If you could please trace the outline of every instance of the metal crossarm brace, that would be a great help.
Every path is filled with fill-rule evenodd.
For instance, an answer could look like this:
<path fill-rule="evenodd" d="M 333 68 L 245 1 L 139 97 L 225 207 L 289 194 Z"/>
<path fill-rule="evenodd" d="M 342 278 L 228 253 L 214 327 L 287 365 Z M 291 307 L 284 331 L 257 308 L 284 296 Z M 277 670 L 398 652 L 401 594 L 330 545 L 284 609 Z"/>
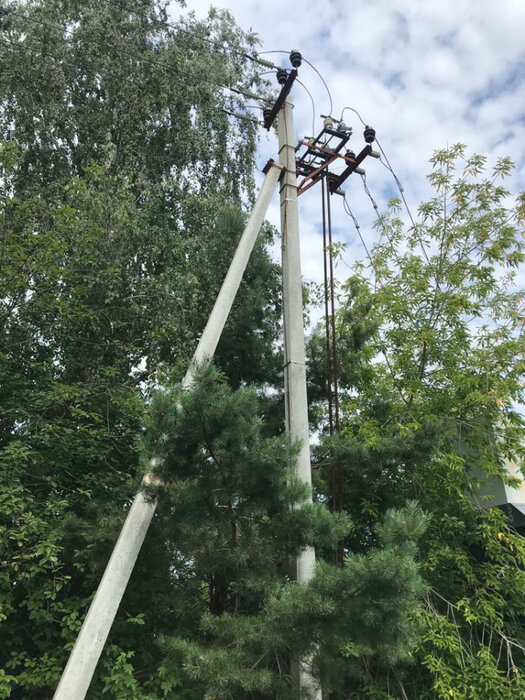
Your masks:
<path fill-rule="evenodd" d="M 264 126 L 268 131 L 272 125 L 274 120 L 285 101 L 298 74 L 298 70 L 294 69 L 288 74 L 287 79 L 281 90 L 281 91 L 271 111 L 264 120 Z"/>
<path fill-rule="evenodd" d="M 328 183 L 330 194 L 333 194 L 342 184 L 356 169 L 360 164 L 372 151 L 372 146 L 368 143 L 356 157 L 353 163 L 350 163 L 344 171 L 338 176 L 328 180 Z"/>

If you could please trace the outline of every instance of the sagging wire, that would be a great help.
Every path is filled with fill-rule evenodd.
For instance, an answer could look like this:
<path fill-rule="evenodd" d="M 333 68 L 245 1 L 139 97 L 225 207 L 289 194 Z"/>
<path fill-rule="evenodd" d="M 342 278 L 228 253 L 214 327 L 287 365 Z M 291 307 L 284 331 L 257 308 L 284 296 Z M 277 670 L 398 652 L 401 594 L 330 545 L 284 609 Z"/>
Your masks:
<path fill-rule="evenodd" d="M 383 217 L 379 212 L 379 208 L 368 187 L 365 174 L 361 174 L 362 181 L 364 190 L 372 204 L 375 211 L 377 220 L 380 227 L 380 237 L 377 245 L 380 245 L 383 234 L 392 248 L 392 253 L 395 261 L 399 263 L 401 259 L 394 247 L 392 245 L 392 240 L 388 233 Z M 377 271 L 373 265 L 373 264 L 371 266 L 376 276 L 376 280 L 373 288 L 377 290 Z M 413 322 L 415 321 L 412 315 L 407 309 L 407 314 L 409 319 Z"/>
<path fill-rule="evenodd" d="M 367 125 L 357 110 L 350 106 L 346 106 L 342 109 L 340 118 L 341 122 L 343 119 L 344 113 L 347 109 L 355 113 L 361 122 L 364 126 L 368 126 Z"/>
<path fill-rule="evenodd" d="M 403 203 L 417 237 L 424 257 L 427 263 L 430 261 L 423 241 L 418 232 L 418 228 L 407 201 L 404 193 L 404 189 L 385 152 L 379 140 L 376 135 L 375 141 L 382 156 L 379 160 L 382 164 L 392 175 L 395 181 Z M 349 110 L 355 113 L 363 125 L 367 126 L 366 123 L 356 109 L 350 106 L 343 107 L 341 114 L 341 119 L 342 119 L 345 111 Z"/>
<path fill-rule="evenodd" d="M 196 76 L 184 70 L 161 61 L 119 47 L 119 52 L 123 55 L 133 58 L 139 62 L 149 63 L 167 71 L 168 73 L 173 72 L 179 76 L 182 75 L 193 80 Z M 67 29 L 55 24 L 22 14 L 17 12 L 18 17 L 38 25 L 52 29 L 56 29 L 70 34 L 74 34 L 74 30 Z M 78 63 L 68 61 L 62 57 L 38 47 L 38 51 L 40 54 L 59 61 L 61 65 L 76 69 L 80 68 Z M 260 126 L 261 122 L 246 115 L 239 114 L 227 108 L 220 110 L 231 116 L 248 121 Z M 21 42 L 14 42 L 8 39 L 0 40 L 1 44 L 15 47 L 24 48 Z M 86 43 L 108 48 L 109 44 L 94 40 L 86 40 Z M 218 86 L 239 94 L 244 94 L 243 91 L 231 86 L 219 85 Z M 118 76 L 120 80 L 124 80 L 132 84 L 132 80 L 123 76 Z M 256 95 L 251 94 L 250 96 L 255 99 L 265 99 L 260 98 Z M 115 76 L 117 75 L 109 71 L 109 75 Z M 259 108 L 258 106 L 250 105 L 249 107 Z M 158 24 L 164 24 L 159 19 Z M 148 19 L 143 15 L 139 15 L 145 19 Z M 176 29 L 176 25 L 169 25 Z M 274 73 L 274 70 L 272 70 L 267 73 Z M 92 72 L 96 76 L 96 70 Z"/>
<path fill-rule="evenodd" d="M 343 198 L 343 208 L 345 212 L 352 220 L 355 228 L 357 232 L 359 238 L 364 249 L 371 269 L 376 273 L 375 267 L 371 255 L 361 232 L 361 227 L 357 219 L 349 205 L 346 199 L 346 193 Z M 343 322 L 343 318 L 349 305 L 350 299 L 348 299 L 346 303 L 344 308 L 344 312 L 341 319 L 341 325 Z M 373 289 L 375 289 L 377 282 L 377 273 L 376 275 L 376 282 Z M 370 283 L 369 279 L 367 283 Z M 339 330 L 342 328 L 340 326 Z"/>
<path fill-rule="evenodd" d="M 317 68 L 307 59 L 303 57 L 303 61 L 309 65 L 317 74 L 321 80 L 327 92 L 329 99 L 330 103 L 330 107 L 329 114 L 331 115 L 333 111 L 333 102 L 331 93 L 326 82 L 324 78 Z"/>
<path fill-rule="evenodd" d="M 170 65 L 164 61 L 160 61 L 149 56 L 138 54 L 123 48 L 121 42 L 118 48 L 118 53 L 134 59 L 138 61 L 163 68 L 167 72 L 179 76 L 183 76 L 191 80 L 195 80 L 197 76 L 189 72 L 174 65 Z M 64 28 L 60 25 L 46 21 L 24 14 L 19 11 L 13 11 L 13 14 L 19 18 L 41 26 L 74 36 L 76 30 Z M 114 45 L 93 39 L 84 39 L 85 43 L 89 45 L 98 46 L 107 49 L 114 49 Z M 68 62 L 61 57 L 40 49 L 40 53 L 59 60 L 65 65 L 72 67 L 78 67 L 78 64 Z M 274 73 L 275 66 L 269 63 L 265 66 L 270 67 L 273 69 L 257 74 L 260 76 L 270 73 Z M 7 40 L 10 45 L 23 47 L 21 42 L 15 42 Z M 216 85 L 231 91 L 232 87 L 228 85 Z M 220 43 L 193 35 L 213 44 Z M 247 54 L 241 54 L 249 58 L 254 58 Z M 180 29 L 180 31 L 188 33 L 186 30 Z M 159 20 L 157 23 L 166 24 Z M 176 25 L 168 25 L 172 26 L 177 29 Z M 225 51 L 229 50 L 222 46 Z M 234 88 L 233 92 L 238 92 Z"/>
<path fill-rule="evenodd" d="M 362 235 L 360 225 L 356 217 L 350 207 L 346 198 L 346 193 L 343 198 L 343 208 L 346 214 L 351 218 L 365 252 L 371 269 L 371 273 L 368 279 L 368 283 L 370 286 L 370 280 L 373 274 L 375 276 L 373 289 L 376 291 L 378 286 L 377 271 L 370 252 Z M 348 301 L 345 308 L 348 306 Z"/>
<path fill-rule="evenodd" d="M 380 235 L 378 243 L 380 246 L 383 235 L 384 235 L 388 242 L 392 247 L 393 258 L 399 263 L 401 258 L 393 246 L 391 238 L 388 233 L 386 225 L 383 216 L 380 214 L 378 206 L 369 189 L 366 180 L 366 174 L 362 173 L 361 176 L 364 190 L 372 204 L 375 211 L 377 220 L 380 227 Z M 423 244 L 418 235 L 419 241 L 423 251 L 424 252 Z M 428 262 L 428 258 L 425 252 L 425 256 Z M 411 315 L 408 316 L 413 320 Z"/>
<path fill-rule="evenodd" d="M 159 61 L 148 56 L 138 54 L 132 51 L 127 50 L 120 45 L 117 52 L 132 58 L 138 61 L 157 66 L 162 68 L 169 73 L 195 80 L 197 76 L 191 74 L 181 69 L 174 65 L 169 65 L 163 61 Z M 73 36 L 75 34 L 75 30 L 65 28 L 59 25 L 45 21 L 17 12 L 19 18 L 41 26 L 60 31 Z M 102 48 L 114 50 L 114 45 L 96 40 L 92 39 L 84 39 L 86 44 L 102 47 Z M 20 42 L 10 42 L 12 44 L 18 46 L 22 46 Z M 228 88 L 228 86 L 222 85 L 218 87 Z M 52 56 L 51 53 L 46 55 Z"/>
<path fill-rule="evenodd" d="M 355 228 L 365 251 L 367 257 L 372 267 L 373 264 L 371 256 L 365 241 L 361 233 L 361 228 L 359 223 L 353 212 L 350 207 L 346 198 L 346 193 L 343 198 L 343 207 L 345 211 L 352 220 Z"/>
<path fill-rule="evenodd" d="M 380 161 L 384 167 L 386 167 L 392 175 L 396 183 L 403 202 L 417 237 L 424 257 L 428 264 L 430 261 L 423 242 L 418 232 L 418 228 L 407 202 L 404 192 L 404 189 L 397 175 L 393 169 L 387 156 L 377 137 L 376 138 L 376 143 L 382 155 Z"/>
<path fill-rule="evenodd" d="M 266 67 L 279 68 L 268 61 L 258 59 L 257 51 L 251 54 L 236 49 L 230 45 L 211 39 L 207 37 L 200 36 L 196 33 L 170 22 L 150 17 L 130 7 L 124 3 L 110 0 L 104 0 L 105 4 L 111 7 L 118 7 L 148 22 L 180 32 L 197 39 L 217 48 L 250 60 Z M 181 18 L 180 22 L 185 22 L 185 18 Z"/>
<path fill-rule="evenodd" d="M 368 187 L 366 179 L 366 174 L 362 173 L 361 178 L 363 185 L 364 190 L 370 201 L 375 211 L 376 216 L 377 220 L 380 225 L 380 236 L 378 244 L 379 245 L 381 244 L 381 240 L 384 234 L 387 239 L 391 243 L 390 238 L 387 233 L 386 228 L 382 215 L 380 214 L 378 206 Z"/>
<path fill-rule="evenodd" d="M 320 72 L 315 66 L 315 65 L 303 56 L 302 60 L 307 64 L 314 70 L 321 80 L 326 90 L 329 99 L 330 105 L 329 115 L 331 115 L 333 111 L 333 101 L 331 93 L 326 81 Z M 258 52 L 257 55 L 269 54 L 276 53 L 280 53 L 289 54 L 291 51 L 279 50 L 269 50 L 267 51 Z"/>
<path fill-rule="evenodd" d="M 261 121 L 249 116 L 234 112 L 231 110 L 222 107 L 221 111 L 232 117 L 253 123 L 257 125 L 257 126 L 261 126 L 262 122 Z"/>
<path fill-rule="evenodd" d="M 315 131 L 315 114 L 316 116 L 315 102 L 313 97 L 311 93 L 302 81 L 297 78 L 296 77 L 296 82 L 300 84 L 305 90 L 309 96 L 311 101 L 312 107 L 312 135 Z"/>
<path fill-rule="evenodd" d="M 39 54 L 59 61 L 61 66 L 77 69 L 82 67 L 77 63 L 67 61 L 63 57 L 40 48 L 38 49 Z M 221 111 L 231 116 L 251 122 L 261 127 L 262 122 L 247 115 L 243 115 L 226 108 L 222 108 Z M 0 39 L 0 45 L 9 46 L 20 48 L 22 45 L 18 42 L 14 42 L 8 39 Z M 106 73 L 112 77 L 116 77 L 130 84 L 134 84 L 132 80 L 116 74 L 110 71 Z M 236 93 L 243 94 L 239 89 L 224 86 L 220 86 L 230 90 Z M 130 52 L 126 52 L 127 55 L 134 56 L 137 60 L 141 60 L 141 56 Z M 153 62 L 163 68 L 169 68 L 158 61 Z M 246 107 L 264 109 L 257 105 L 249 105 Z M 87 101 L 82 99 L 81 104 L 87 106 Z M 97 71 L 88 71 L 94 75 L 97 75 Z M 187 76 L 192 77 L 188 73 L 182 73 Z"/>

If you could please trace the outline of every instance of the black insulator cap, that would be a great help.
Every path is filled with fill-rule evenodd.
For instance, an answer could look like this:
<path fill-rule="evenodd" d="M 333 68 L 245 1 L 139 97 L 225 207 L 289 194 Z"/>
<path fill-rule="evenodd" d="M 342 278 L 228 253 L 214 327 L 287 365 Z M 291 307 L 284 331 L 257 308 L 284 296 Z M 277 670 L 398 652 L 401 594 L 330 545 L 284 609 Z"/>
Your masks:
<path fill-rule="evenodd" d="M 368 126 L 366 126 L 364 130 L 364 136 L 365 142 L 369 144 L 373 142 L 375 139 L 376 132 L 375 131 L 372 127 Z"/>
<path fill-rule="evenodd" d="M 288 75 L 286 70 L 284 69 L 279 69 L 276 74 L 277 80 L 278 81 L 280 85 L 284 85 L 286 83 Z"/>
<path fill-rule="evenodd" d="M 294 69 L 296 69 L 301 66 L 302 62 L 302 56 L 300 52 L 295 50 L 292 50 L 290 54 L 290 61 Z"/>
<path fill-rule="evenodd" d="M 263 111 L 263 117 L 265 121 L 270 118 L 270 117 L 272 113 L 272 109 L 270 108 L 265 108 Z"/>
<path fill-rule="evenodd" d="M 348 157 L 355 158 L 355 152 L 351 151 L 353 150 L 348 150 L 345 152 L 345 156 Z"/>

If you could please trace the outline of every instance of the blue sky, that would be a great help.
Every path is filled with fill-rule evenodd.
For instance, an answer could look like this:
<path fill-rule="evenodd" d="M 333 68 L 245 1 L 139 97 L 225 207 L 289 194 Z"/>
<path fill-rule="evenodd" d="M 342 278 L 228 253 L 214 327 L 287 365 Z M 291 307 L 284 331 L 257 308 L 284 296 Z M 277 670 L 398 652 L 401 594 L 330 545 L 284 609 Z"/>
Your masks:
<path fill-rule="evenodd" d="M 346 104 L 356 108 L 376 129 L 381 142 L 404 187 L 407 200 L 415 214 L 418 203 L 432 196 L 425 176 L 432 151 L 460 141 L 468 145 L 470 152 L 483 153 L 493 163 L 498 156 L 510 156 L 518 166 L 510 186 L 515 191 L 525 188 L 525 56 L 525 0 L 440 0 L 436 2 L 421 0 L 306 0 L 288 5 L 279 0 L 214 0 L 188 0 L 186 11 L 194 11 L 197 17 L 205 16 L 210 6 L 230 10 L 243 30 L 253 29 L 260 37 L 262 51 L 298 49 L 323 74 L 333 98 L 333 113 L 337 118 Z M 314 188 L 300 199 L 303 271 L 304 277 L 319 281 L 321 246 L 318 227 L 320 194 Z M 347 186 L 347 197 L 370 244 L 378 234 L 372 228 L 374 212 L 357 177 Z M 367 161 L 367 182 L 381 210 L 396 184 L 378 161 Z M 334 202 L 334 221 L 337 238 L 349 244 L 348 259 L 363 258 L 364 252 L 349 218 L 343 212 L 342 203 Z M 294 90 L 296 138 L 312 131 L 312 105 L 306 91 L 298 84 Z M 319 114 L 329 112 L 329 99 L 320 78 L 306 65 L 302 65 L 299 77 L 313 95 L 320 129 Z M 276 152 L 275 137 L 261 130 L 260 165 Z M 354 128 L 353 149 L 360 151 L 362 127 L 356 117 L 346 119 Z M 274 200 L 268 218 L 278 224 L 278 200 Z M 288 66 L 287 56 L 277 53 L 264 56 Z M 338 270 L 343 277 L 349 270 Z"/>

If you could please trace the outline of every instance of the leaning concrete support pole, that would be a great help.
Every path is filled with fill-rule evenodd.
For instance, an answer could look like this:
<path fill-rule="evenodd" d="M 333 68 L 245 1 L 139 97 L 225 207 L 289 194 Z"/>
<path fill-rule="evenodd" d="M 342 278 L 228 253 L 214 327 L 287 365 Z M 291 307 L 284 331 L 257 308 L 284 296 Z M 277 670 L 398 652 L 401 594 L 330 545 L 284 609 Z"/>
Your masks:
<path fill-rule="evenodd" d="M 301 445 L 297 466 L 299 478 L 311 488 L 311 469 L 306 378 L 302 289 L 300 255 L 296 172 L 292 104 L 285 102 L 278 116 L 279 160 L 284 169 L 280 192 L 281 214 L 283 295 L 285 368 L 285 396 L 286 426 L 292 441 L 300 441 Z M 310 660 L 305 659 L 296 664 L 294 675 L 302 698 L 310 700 L 321 700 L 321 691 L 317 681 L 312 673 Z M 296 581 L 301 584 L 307 583 L 314 576 L 315 554 L 313 547 L 308 547 L 299 553 L 296 559 Z"/>
<path fill-rule="evenodd" d="M 266 170 L 267 173 L 251 215 L 237 249 L 197 348 L 183 382 L 183 386 L 187 387 L 191 385 L 195 368 L 200 364 L 214 355 L 219 339 L 227 319 L 262 224 L 272 196 L 282 171 L 282 167 L 271 160 Z"/>
<path fill-rule="evenodd" d="M 69 658 L 54 696 L 54 700 L 84 700 L 97 664 L 156 508 L 156 502 L 145 497 L 143 492 L 139 491 L 135 498 Z M 273 163 L 269 168 L 257 199 L 240 241 L 229 269 L 183 383 L 185 389 L 191 386 L 195 369 L 199 364 L 213 356 L 230 311 L 281 172 L 281 167 Z M 143 479 L 147 483 L 155 483 L 155 477 L 149 474 Z"/>

